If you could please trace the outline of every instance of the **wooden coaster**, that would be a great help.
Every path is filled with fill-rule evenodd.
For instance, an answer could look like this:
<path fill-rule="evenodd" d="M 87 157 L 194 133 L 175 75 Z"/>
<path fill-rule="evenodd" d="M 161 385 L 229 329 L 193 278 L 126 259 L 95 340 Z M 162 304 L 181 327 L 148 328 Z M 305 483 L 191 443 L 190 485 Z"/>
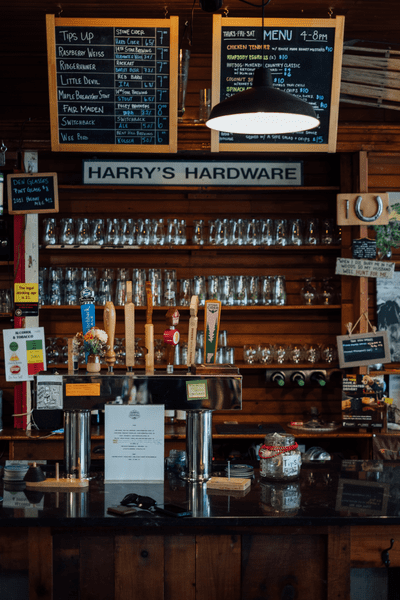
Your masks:
<path fill-rule="evenodd" d="M 229 479 L 225 477 L 212 477 L 207 483 L 207 489 L 234 490 L 244 490 L 251 486 L 251 480 L 247 478 L 231 478 Z"/>

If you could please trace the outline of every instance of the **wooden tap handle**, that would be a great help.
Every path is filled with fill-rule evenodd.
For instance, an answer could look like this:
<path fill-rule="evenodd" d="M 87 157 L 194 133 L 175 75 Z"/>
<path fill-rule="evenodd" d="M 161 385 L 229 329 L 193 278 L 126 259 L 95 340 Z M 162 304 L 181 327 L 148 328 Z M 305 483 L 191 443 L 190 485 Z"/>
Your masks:
<path fill-rule="evenodd" d="M 127 285 L 127 300 L 124 307 L 125 325 L 125 335 L 126 357 L 126 364 L 127 368 L 132 368 L 135 364 L 135 306 L 132 302 L 132 282 L 128 280 Z"/>
<path fill-rule="evenodd" d="M 146 297 L 147 302 L 146 319 L 146 324 L 152 324 L 153 304 L 153 298 L 151 286 L 151 282 L 147 281 L 145 285 Z"/>
<path fill-rule="evenodd" d="M 108 300 L 105 305 L 104 312 L 104 328 L 107 334 L 108 338 L 108 349 L 106 353 L 106 362 L 109 367 L 113 367 L 116 360 L 114 348 L 115 333 L 116 321 L 116 313 L 114 303 Z"/>

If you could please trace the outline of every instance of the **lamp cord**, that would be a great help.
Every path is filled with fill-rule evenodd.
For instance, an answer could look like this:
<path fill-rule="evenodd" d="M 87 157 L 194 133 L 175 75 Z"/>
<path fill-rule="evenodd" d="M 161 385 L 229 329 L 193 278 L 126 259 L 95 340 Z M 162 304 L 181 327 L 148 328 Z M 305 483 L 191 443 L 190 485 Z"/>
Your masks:
<path fill-rule="evenodd" d="M 270 0 L 264 0 L 260 3 L 262 4 L 256 4 L 247 0 L 239 0 L 240 2 L 256 7 L 261 7 L 262 9 L 262 37 L 261 41 L 262 51 L 262 67 L 264 67 L 264 10 L 267 5 L 272 1 Z"/>
<path fill-rule="evenodd" d="M 247 0 L 239 0 L 240 2 L 256 7 L 262 7 L 264 10 L 264 7 L 268 5 L 271 1 L 271 0 L 264 1 L 260 4 L 256 4 Z"/>

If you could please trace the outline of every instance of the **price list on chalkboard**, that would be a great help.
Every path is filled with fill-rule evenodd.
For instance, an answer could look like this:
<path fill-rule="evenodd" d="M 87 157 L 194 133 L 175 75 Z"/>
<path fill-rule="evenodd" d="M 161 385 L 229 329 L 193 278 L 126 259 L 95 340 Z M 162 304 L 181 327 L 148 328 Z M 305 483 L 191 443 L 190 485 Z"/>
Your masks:
<path fill-rule="evenodd" d="M 172 93 L 175 71 L 171 66 L 175 58 L 175 52 L 171 46 L 172 34 L 169 20 L 149 21 L 126 20 L 121 22 L 107 19 L 93 23 L 89 20 L 55 19 L 54 33 L 52 27 L 49 32 L 54 35 L 54 69 L 49 69 L 49 73 L 55 75 L 54 90 L 56 97 L 52 108 L 57 111 L 52 122 L 52 139 L 59 150 L 86 150 L 91 147 L 96 150 L 117 151 L 156 151 L 174 150 L 174 120 L 170 116 L 176 113 L 175 93 Z M 146 26 L 158 22 L 160 26 Z"/>
<path fill-rule="evenodd" d="M 219 102 L 251 87 L 255 69 L 263 66 L 270 70 L 274 87 L 298 97 L 312 105 L 321 123 L 318 127 L 310 131 L 281 134 L 249 135 L 221 132 L 217 134 L 219 149 L 240 150 L 252 150 L 248 145 L 258 146 L 254 151 L 261 150 L 260 145 L 273 145 L 274 149 L 288 151 L 293 149 L 321 151 L 325 150 L 334 151 L 336 144 L 341 58 L 343 39 L 343 32 L 338 36 L 337 19 L 329 20 L 317 20 L 271 19 L 265 21 L 264 28 L 260 27 L 260 21 L 248 19 L 221 19 L 219 15 L 214 17 L 214 30 L 219 33 L 216 45 L 213 50 L 213 70 L 218 81 L 213 81 L 219 91 Z M 220 23 L 220 29 L 215 25 Z"/>

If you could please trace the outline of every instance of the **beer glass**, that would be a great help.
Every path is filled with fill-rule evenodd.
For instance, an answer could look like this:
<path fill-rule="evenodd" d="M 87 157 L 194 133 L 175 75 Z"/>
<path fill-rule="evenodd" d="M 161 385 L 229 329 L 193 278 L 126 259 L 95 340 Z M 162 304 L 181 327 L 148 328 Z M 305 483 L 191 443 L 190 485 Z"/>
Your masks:
<path fill-rule="evenodd" d="M 75 226 L 73 218 L 61 218 L 61 226 L 59 240 L 60 245 L 71 245 L 75 244 Z"/>
<path fill-rule="evenodd" d="M 89 245 L 91 241 L 90 223 L 88 218 L 80 218 L 76 220 L 76 243 L 80 245 Z"/>
<path fill-rule="evenodd" d="M 45 245 L 53 245 L 58 243 L 57 224 L 55 218 L 44 218 L 43 221 L 43 232 L 42 243 Z"/>

